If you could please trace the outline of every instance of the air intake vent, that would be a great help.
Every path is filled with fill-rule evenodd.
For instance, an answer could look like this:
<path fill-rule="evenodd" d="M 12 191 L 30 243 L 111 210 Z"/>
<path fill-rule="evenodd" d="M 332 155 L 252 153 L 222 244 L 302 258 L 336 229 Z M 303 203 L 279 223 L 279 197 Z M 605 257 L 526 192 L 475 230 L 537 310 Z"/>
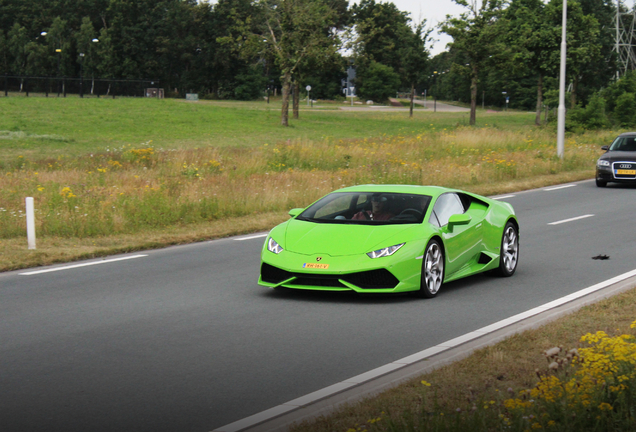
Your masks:
<path fill-rule="evenodd" d="M 341 278 L 347 282 L 364 289 L 389 289 L 394 288 L 400 281 L 391 273 L 385 269 L 375 270 L 343 275 Z"/>
<path fill-rule="evenodd" d="M 479 264 L 483 264 L 484 265 L 490 263 L 492 260 L 492 258 L 484 253 L 482 252 L 480 255 L 478 262 Z"/>

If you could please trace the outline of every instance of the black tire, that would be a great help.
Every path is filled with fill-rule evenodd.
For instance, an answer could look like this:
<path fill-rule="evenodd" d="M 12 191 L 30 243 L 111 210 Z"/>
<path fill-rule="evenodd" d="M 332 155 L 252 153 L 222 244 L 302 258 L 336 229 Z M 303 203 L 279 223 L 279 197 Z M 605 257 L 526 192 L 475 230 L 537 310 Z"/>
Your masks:
<path fill-rule="evenodd" d="M 432 239 L 428 243 L 424 253 L 421 276 L 421 285 L 420 289 L 417 293 L 418 297 L 428 298 L 432 298 L 436 296 L 443 282 L 444 276 L 445 262 L 444 251 L 439 241 Z"/>
<path fill-rule="evenodd" d="M 607 183 L 608 182 L 597 179 L 596 180 L 596 186 L 599 187 L 606 187 L 607 185 Z"/>
<path fill-rule="evenodd" d="M 505 277 L 509 277 L 514 274 L 518 266 L 519 250 L 519 235 L 517 227 L 513 222 L 509 221 L 505 226 L 503 231 L 500 249 L 500 263 L 496 273 L 500 276 Z"/>

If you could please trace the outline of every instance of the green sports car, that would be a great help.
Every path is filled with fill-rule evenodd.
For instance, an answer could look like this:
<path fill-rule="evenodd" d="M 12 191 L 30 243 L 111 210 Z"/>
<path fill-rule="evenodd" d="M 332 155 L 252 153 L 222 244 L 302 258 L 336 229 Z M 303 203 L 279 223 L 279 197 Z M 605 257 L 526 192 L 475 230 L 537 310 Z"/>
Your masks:
<path fill-rule="evenodd" d="M 294 209 L 289 212 L 291 219 L 273 228 L 266 239 L 261 256 L 261 272 L 258 283 L 265 286 L 330 291 L 354 291 L 360 293 L 392 293 L 413 292 L 428 298 L 436 296 L 442 283 L 491 270 L 503 276 L 512 276 L 517 268 L 519 253 L 519 225 L 512 205 L 470 193 L 436 186 L 380 185 L 362 185 L 336 190 L 304 209 Z"/>

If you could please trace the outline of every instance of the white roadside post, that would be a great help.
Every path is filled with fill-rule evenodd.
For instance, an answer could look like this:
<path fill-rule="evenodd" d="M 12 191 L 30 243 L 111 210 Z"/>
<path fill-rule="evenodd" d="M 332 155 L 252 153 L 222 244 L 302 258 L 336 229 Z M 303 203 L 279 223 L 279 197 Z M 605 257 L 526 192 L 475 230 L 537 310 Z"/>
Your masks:
<path fill-rule="evenodd" d="M 563 159 L 564 155 L 565 114 L 565 90 L 566 68 L 566 32 L 567 10 L 567 0 L 563 0 L 562 25 L 562 34 L 560 64 L 559 99 L 557 133 L 557 154 L 559 158 Z"/>
<path fill-rule="evenodd" d="M 36 249 L 35 224 L 34 217 L 34 201 L 33 197 L 26 197 L 26 213 L 27 231 L 28 249 L 32 250 Z"/>
<path fill-rule="evenodd" d="M 309 107 L 310 103 L 310 94 L 311 86 L 309 85 L 306 86 L 307 96 L 307 104 Z"/>

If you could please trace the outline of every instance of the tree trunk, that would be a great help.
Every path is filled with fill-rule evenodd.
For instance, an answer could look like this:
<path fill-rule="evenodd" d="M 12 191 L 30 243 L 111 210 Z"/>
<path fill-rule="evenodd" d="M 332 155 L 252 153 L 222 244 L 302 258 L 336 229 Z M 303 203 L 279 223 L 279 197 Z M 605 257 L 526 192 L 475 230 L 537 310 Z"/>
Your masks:
<path fill-rule="evenodd" d="M 571 107 L 569 108 L 575 108 L 576 106 L 576 102 L 577 96 L 576 96 L 578 80 L 578 77 L 575 76 L 572 83 L 571 100 Z"/>
<path fill-rule="evenodd" d="M 294 92 L 293 90 L 293 118 L 298 120 L 299 116 L 299 98 L 300 94 L 299 87 L 299 83 L 296 79 L 293 85 Z"/>
<path fill-rule="evenodd" d="M 542 103 L 543 81 L 543 77 L 541 73 L 539 75 L 537 89 L 537 99 L 536 110 L 535 125 L 540 126 L 541 124 L 541 115 Z"/>
<path fill-rule="evenodd" d="M 470 88 L 471 94 L 471 101 L 470 116 L 469 125 L 475 125 L 476 121 L 476 114 L 477 94 L 478 72 L 477 65 L 472 65 L 471 84 Z"/>
<path fill-rule="evenodd" d="M 281 121 L 281 126 L 288 126 L 289 124 L 288 120 L 289 100 L 289 96 L 291 85 L 291 74 L 285 73 L 282 78 L 283 83 L 282 88 L 282 98 Z"/>
<path fill-rule="evenodd" d="M 415 89 L 414 84 L 413 82 L 411 87 L 410 102 L 410 118 L 414 117 L 413 116 L 414 100 L 414 95 Z"/>

